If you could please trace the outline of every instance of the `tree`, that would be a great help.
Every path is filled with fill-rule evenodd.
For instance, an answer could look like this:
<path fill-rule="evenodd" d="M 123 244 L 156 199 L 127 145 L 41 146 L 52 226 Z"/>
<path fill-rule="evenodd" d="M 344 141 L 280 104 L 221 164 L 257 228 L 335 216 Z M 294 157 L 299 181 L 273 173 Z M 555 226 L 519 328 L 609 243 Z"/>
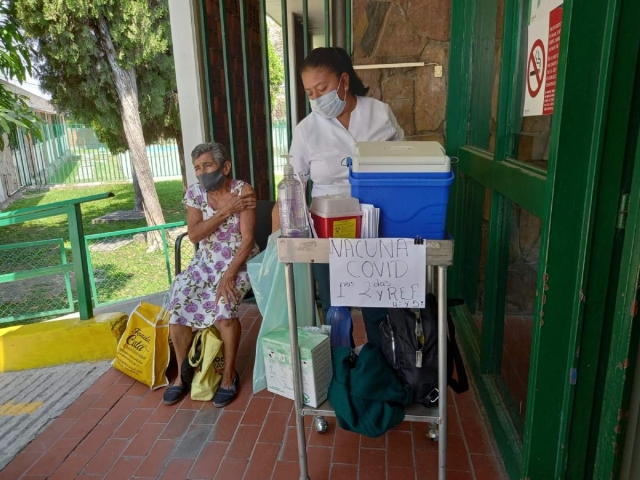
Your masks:
<path fill-rule="evenodd" d="M 286 111 L 284 89 L 284 70 L 283 43 L 282 29 L 271 17 L 267 16 L 268 44 L 269 76 L 271 104 L 271 113 L 273 118 L 280 121 L 286 119 Z"/>
<path fill-rule="evenodd" d="M 32 73 L 29 48 L 20 30 L 18 22 L 7 1 L 0 0 L 0 74 L 8 79 L 15 79 L 22 83 Z M 16 128 L 23 128 L 29 133 L 41 139 L 40 121 L 28 106 L 25 97 L 14 92 L 8 87 L 0 82 L 0 151 L 5 149 L 4 134 L 10 136 Z"/>
<path fill-rule="evenodd" d="M 25 0 L 14 0 L 16 11 L 28 37 L 34 42 L 36 72 L 43 89 L 51 93 L 53 102 L 60 110 L 96 127 L 102 141 L 116 150 L 128 148 L 143 199 L 145 217 L 149 226 L 164 224 L 164 218 L 155 188 L 147 154 L 145 140 L 155 140 L 168 130 L 174 127 L 175 83 L 166 0 Z M 153 235 L 151 247 L 160 246 L 160 235 Z"/>
<path fill-rule="evenodd" d="M 269 74 L 271 106 L 273 112 L 276 108 L 276 103 L 281 93 L 284 82 L 284 68 L 282 59 L 278 55 L 270 39 L 268 45 Z"/>

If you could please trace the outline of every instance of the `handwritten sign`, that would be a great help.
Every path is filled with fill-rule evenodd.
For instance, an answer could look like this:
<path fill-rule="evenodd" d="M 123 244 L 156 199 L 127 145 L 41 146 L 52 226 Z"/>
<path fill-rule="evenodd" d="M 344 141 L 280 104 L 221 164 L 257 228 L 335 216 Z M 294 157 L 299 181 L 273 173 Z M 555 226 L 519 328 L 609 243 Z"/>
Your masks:
<path fill-rule="evenodd" d="M 425 304 L 426 276 L 426 249 L 424 245 L 415 245 L 413 239 L 393 238 L 359 239 L 347 239 L 331 238 L 329 251 L 330 265 L 331 305 L 337 306 L 404 308 L 423 308 Z"/>

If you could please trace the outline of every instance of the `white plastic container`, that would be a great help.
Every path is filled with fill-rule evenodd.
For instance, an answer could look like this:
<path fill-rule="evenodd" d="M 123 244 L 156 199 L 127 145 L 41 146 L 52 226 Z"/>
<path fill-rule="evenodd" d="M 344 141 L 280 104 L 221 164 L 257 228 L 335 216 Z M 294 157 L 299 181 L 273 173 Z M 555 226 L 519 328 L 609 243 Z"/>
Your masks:
<path fill-rule="evenodd" d="M 451 167 L 450 159 L 446 154 L 444 149 L 438 142 L 405 141 L 401 142 L 356 142 L 351 162 L 352 175 L 356 178 L 362 173 L 436 173 L 449 174 Z"/>

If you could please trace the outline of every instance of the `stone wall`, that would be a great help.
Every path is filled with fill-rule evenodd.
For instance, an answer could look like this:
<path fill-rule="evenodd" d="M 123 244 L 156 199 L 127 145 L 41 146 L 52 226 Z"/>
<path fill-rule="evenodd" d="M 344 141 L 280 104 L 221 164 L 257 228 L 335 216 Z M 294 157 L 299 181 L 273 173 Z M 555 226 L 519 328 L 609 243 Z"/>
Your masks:
<path fill-rule="evenodd" d="M 414 62 L 436 63 L 443 66 L 443 78 L 434 78 L 434 66 L 398 69 L 362 70 L 358 73 L 370 90 L 369 96 L 385 101 L 390 105 L 405 133 L 408 140 L 436 140 L 444 143 L 450 29 L 451 0 L 354 0 L 354 61 L 355 65 Z"/>

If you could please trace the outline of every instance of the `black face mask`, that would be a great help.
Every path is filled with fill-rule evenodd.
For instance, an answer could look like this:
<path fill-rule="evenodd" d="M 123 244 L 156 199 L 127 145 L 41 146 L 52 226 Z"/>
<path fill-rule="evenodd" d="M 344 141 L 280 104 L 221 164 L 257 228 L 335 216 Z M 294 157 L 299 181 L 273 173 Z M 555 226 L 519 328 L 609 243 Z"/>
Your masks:
<path fill-rule="evenodd" d="M 223 186 L 224 182 L 225 176 L 222 171 L 222 166 L 219 169 L 213 172 L 200 174 L 197 178 L 201 186 L 207 190 L 212 192 L 218 190 Z"/>

